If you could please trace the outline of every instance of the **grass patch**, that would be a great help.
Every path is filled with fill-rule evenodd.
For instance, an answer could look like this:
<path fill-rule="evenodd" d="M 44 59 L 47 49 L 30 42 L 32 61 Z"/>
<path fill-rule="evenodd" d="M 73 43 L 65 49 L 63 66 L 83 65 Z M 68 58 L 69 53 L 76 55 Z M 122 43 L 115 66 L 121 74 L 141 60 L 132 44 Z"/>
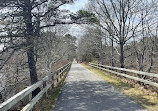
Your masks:
<path fill-rule="evenodd" d="M 128 96 L 134 101 L 145 107 L 148 111 L 158 111 L 158 93 L 155 92 L 148 89 L 145 89 L 141 86 L 137 84 L 133 84 L 129 82 L 130 81 L 124 78 L 120 78 L 110 74 L 102 70 L 95 68 L 92 67 L 86 64 L 81 64 L 84 66 L 88 69 L 96 74 L 102 78 L 106 81 L 111 84 L 116 88 L 121 91 L 126 95 Z"/>

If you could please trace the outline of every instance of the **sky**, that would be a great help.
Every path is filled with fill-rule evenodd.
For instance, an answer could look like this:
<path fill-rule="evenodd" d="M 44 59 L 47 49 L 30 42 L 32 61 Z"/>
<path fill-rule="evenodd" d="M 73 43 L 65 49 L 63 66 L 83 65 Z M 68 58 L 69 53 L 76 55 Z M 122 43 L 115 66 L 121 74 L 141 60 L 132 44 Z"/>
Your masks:
<path fill-rule="evenodd" d="M 77 0 L 72 4 L 67 4 L 60 7 L 60 9 L 65 9 L 69 10 L 74 13 L 81 9 L 83 9 L 88 2 L 88 0 Z M 72 25 L 72 26 L 69 31 L 68 33 L 72 35 L 78 37 L 76 38 L 81 38 L 79 37 L 83 36 L 83 26 L 79 25 Z"/>
<path fill-rule="evenodd" d="M 2 44 L 0 44 L 0 51 L 3 50 L 4 45 Z"/>
<path fill-rule="evenodd" d="M 71 11 L 71 12 L 75 12 L 83 8 L 84 8 L 84 7 L 88 2 L 88 0 L 77 0 L 72 4 L 66 4 L 60 7 L 62 9 L 67 9 Z"/>

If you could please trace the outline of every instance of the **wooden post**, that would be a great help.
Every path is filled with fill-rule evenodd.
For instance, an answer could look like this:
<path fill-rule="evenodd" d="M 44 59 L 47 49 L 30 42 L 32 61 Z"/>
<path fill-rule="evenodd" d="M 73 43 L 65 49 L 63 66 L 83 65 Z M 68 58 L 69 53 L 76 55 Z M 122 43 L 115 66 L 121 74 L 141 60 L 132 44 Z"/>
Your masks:
<path fill-rule="evenodd" d="M 54 81 L 53 83 L 54 79 L 54 74 L 51 79 L 52 79 L 53 85 L 52 83 L 52 88 L 54 88 Z"/>
<path fill-rule="evenodd" d="M 46 91 L 43 96 L 45 98 L 49 97 L 48 96 L 47 91 Z M 47 85 L 45 80 L 43 83 L 43 87 L 44 89 Z"/>
<path fill-rule="evenodd" d="M 62 70 L 61 68 L 60 71 L 60 80 L 62 77 L 62 72 L 61 74 Z"/>
<path fill-rule="evenodd" d="M 60 71 L 60 80 L 62 77 L 62 73 Z"/>
<path fill-rule="evenodd" d="M 57 78 L 57 84 L 59 82 L 58 75 L 58 71 L 56 72 Z"/>

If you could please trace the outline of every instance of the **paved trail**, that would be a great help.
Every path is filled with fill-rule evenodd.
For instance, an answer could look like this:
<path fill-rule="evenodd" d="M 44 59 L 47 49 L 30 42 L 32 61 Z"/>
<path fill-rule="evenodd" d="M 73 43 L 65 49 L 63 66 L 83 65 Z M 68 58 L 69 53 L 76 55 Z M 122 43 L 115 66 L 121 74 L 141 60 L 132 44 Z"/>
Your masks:
<path fill-rule="evenodd" d="M 117 90 L 98 76 L 88 70 L 81 65 L 76 63 L 73 63 L 70 71 L 67 78 L 66 83 L 63 89 L 62 88 L 62 92 L 60 95 L 56 106 L 54 110 L 55 111 L 146 111 L 144 108 L 132 101 L 127 97 L 123 94 Z"/>

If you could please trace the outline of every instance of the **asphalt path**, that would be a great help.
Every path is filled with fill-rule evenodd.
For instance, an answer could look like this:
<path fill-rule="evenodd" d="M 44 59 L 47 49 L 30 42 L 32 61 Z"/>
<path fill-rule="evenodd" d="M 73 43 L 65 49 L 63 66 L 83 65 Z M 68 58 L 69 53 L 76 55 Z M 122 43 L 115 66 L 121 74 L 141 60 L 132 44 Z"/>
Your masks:
<path fill-rule="evenodd" d="M 67 77 L 65 86 L 63 88 L 61 93 L 59 97 L 56 105 L 54 109 L 54 111 L 148 111 L 143 108 L 143 107 L 131 100 L 126 96 L 122 93 L 116 89 L 104 80 L 84 67 L 83 66 L 79 64 L 74 62 Z"/>

